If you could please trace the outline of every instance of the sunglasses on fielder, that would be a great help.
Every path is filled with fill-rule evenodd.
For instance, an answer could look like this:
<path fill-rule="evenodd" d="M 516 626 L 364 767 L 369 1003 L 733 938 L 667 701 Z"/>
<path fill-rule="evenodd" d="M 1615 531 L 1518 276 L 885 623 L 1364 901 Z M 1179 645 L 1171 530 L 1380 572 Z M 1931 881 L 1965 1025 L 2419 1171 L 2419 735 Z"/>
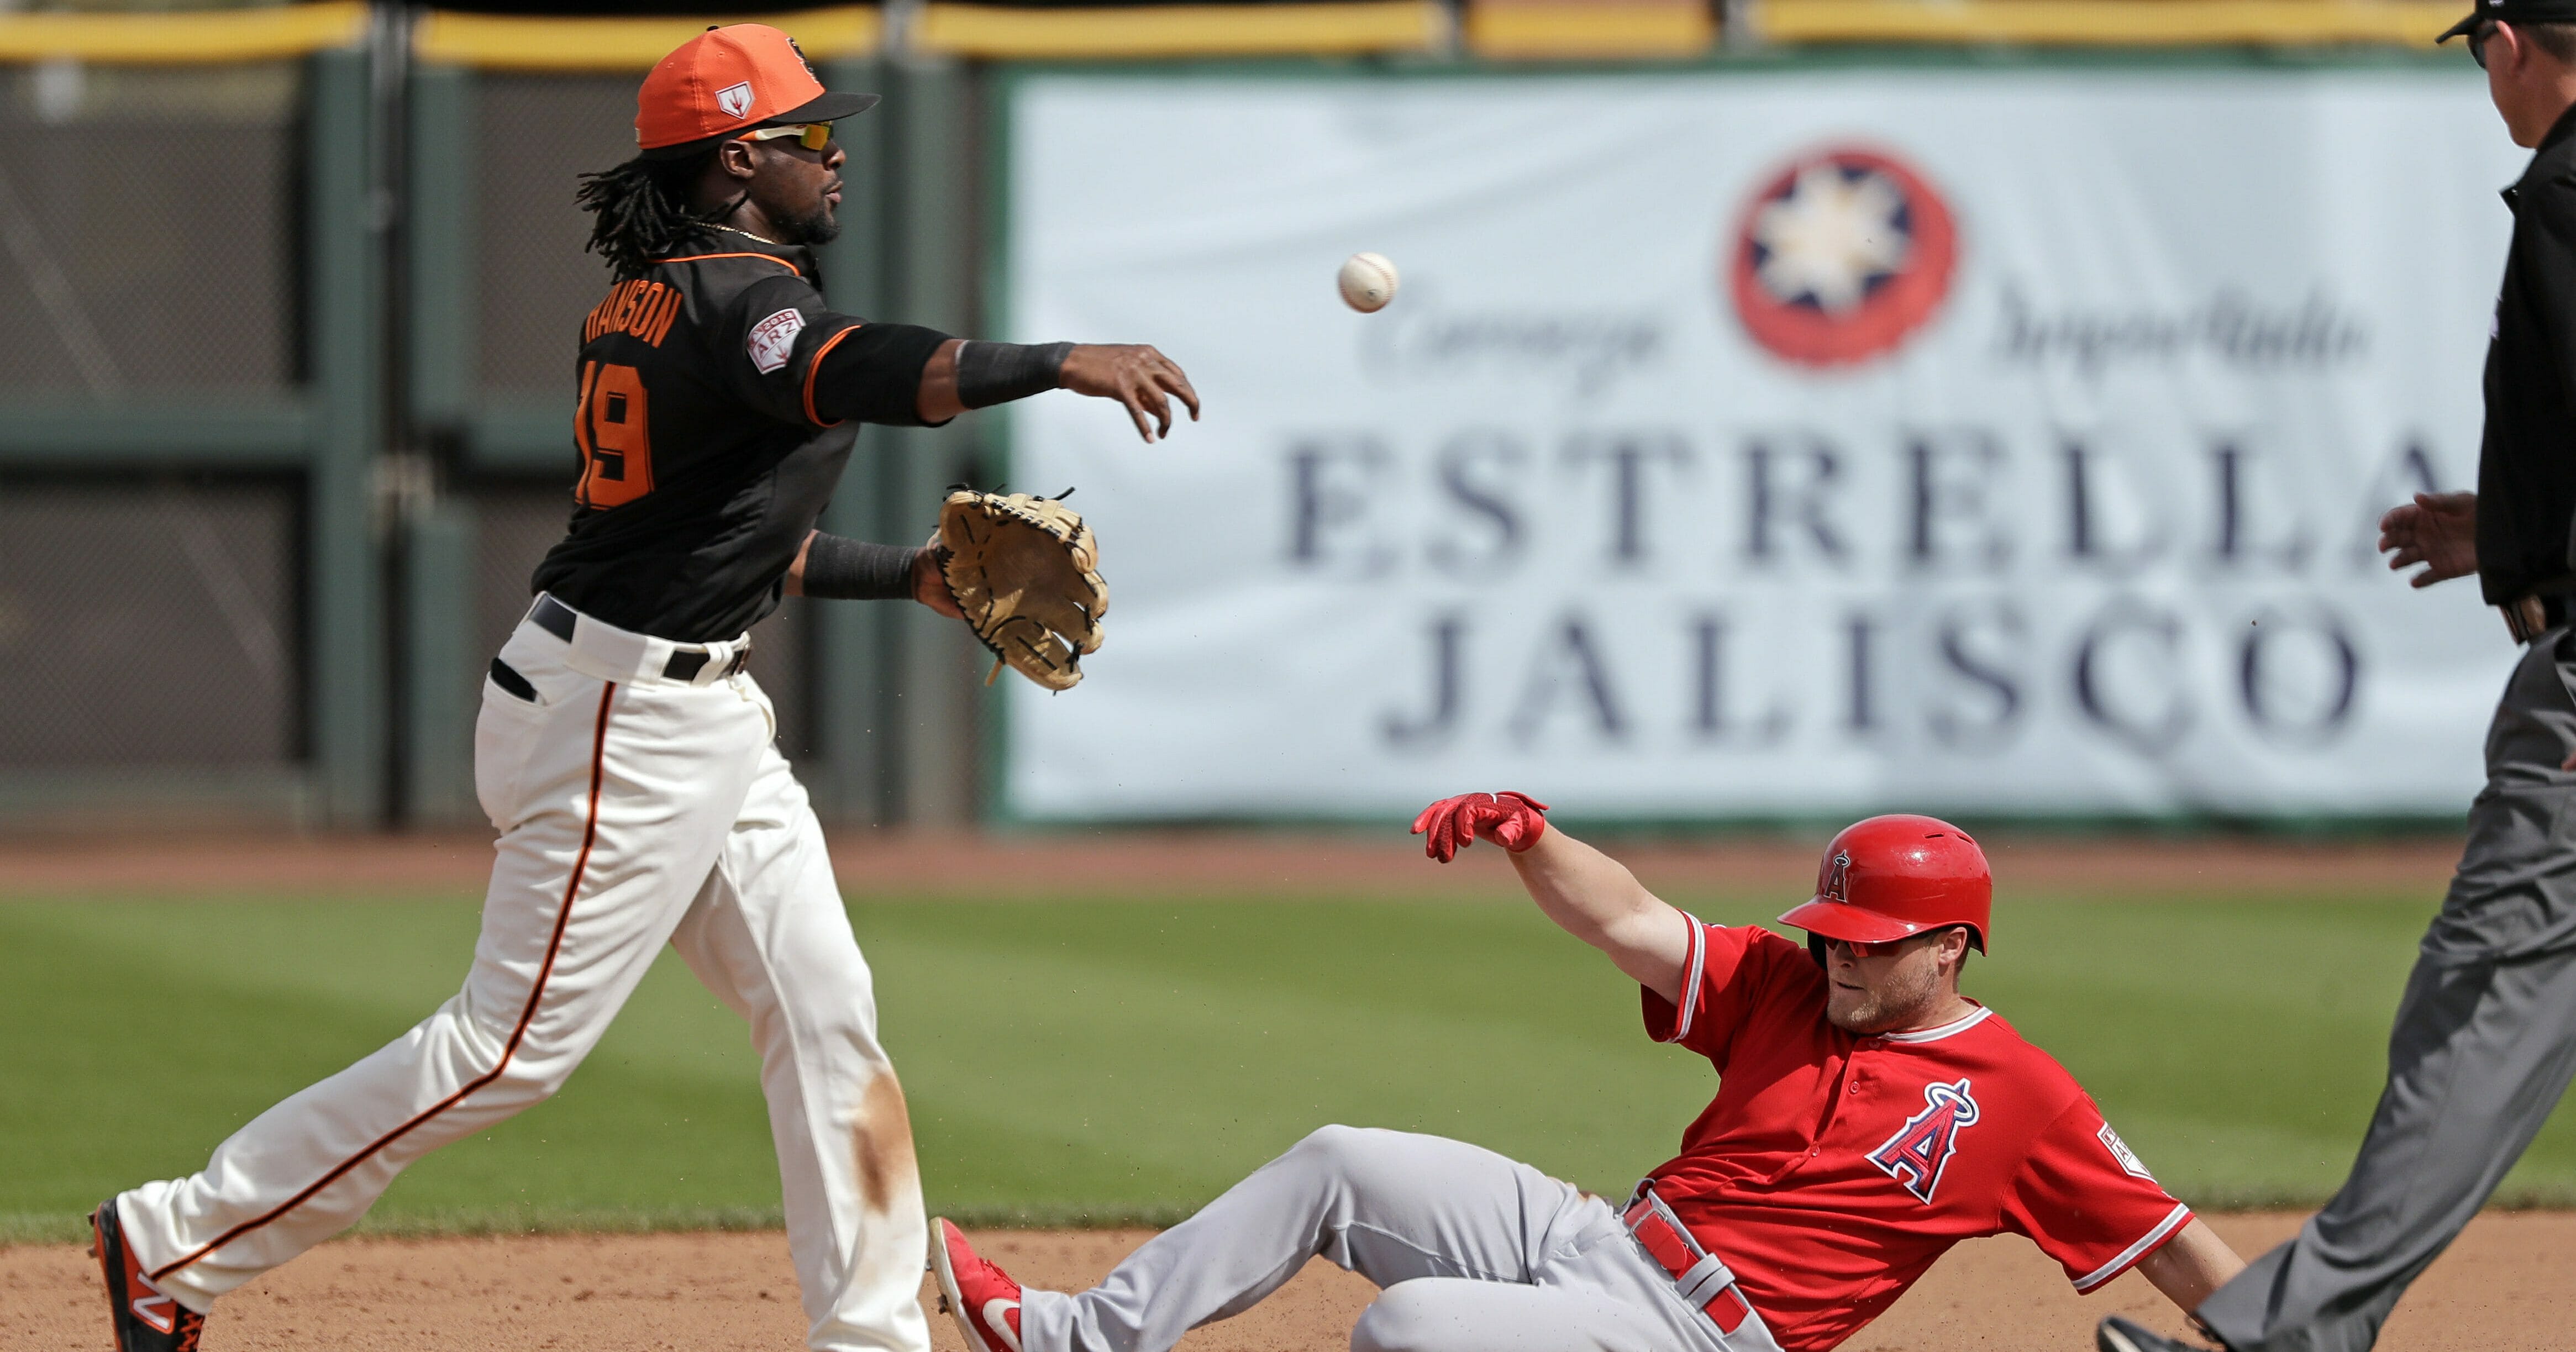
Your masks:
<path fill-rule="evenodd" d="M 2473 60 L 2480 69 L 2487 69 L 2487 56 L 2483 45 L 2495 33 L 2497 25 L 2490 23 L 2479 25 L 2466 34 L 2466 47 Z"/>
<path fill-rule="evenodd" d="M 796 138 L 799 145 L 808 150 L 821 151 L 831 143 L 834 132 L 833 124 L 820 122 L 757 128 L 739 135 L 738 140 L 764 141 L 792 137 Z"/>

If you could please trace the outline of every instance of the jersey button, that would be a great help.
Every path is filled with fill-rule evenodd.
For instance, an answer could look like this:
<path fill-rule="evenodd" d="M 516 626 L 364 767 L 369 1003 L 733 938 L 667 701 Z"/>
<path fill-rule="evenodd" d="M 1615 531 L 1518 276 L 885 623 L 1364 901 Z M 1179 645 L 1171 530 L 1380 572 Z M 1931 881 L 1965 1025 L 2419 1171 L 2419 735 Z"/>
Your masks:
<path fill-rule="evenodd" d="M 1820 1155 L 1820 1147 L 1811 1147 L 1809 1154 L 1812 1158 Z"/>

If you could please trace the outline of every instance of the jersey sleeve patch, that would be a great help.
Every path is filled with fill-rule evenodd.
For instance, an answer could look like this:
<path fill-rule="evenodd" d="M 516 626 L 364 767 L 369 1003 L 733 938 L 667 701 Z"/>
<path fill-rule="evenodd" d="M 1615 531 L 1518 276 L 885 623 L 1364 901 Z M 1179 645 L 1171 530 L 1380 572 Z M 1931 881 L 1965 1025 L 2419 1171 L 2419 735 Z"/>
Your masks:
<path fill-rule="evenodd" d="M 790 359 L 795 340 L 805 327 L 806 319 L 802 311 L 795 308 L 786 308 L 775 312 L 750 327 L 746 343 L 747 352 L 755 369 L 763 375 L 772 374 L 784 368 Z"/>
<path fill-rule="evenodd" d="M 2060 1266 L 2079 1292 L 2093 1289 L 2125 1271 L 2188 1222 L 2191 1213 L 2155 1183 L 2107 1125 L 2095 1105 L 2080 1092 L 2030 1141 L 2002 1208 L 2003 1228 L 2029 1237 Z"/>
<path fill-rule="evenodd" d="M 2096 1135 L 2117 1164 L 2127 1173 L 2137 1178 L 2153 1182 L 2153 1177 L 2149 1170 L 2109 1124 L 2105 1122 Z"/>

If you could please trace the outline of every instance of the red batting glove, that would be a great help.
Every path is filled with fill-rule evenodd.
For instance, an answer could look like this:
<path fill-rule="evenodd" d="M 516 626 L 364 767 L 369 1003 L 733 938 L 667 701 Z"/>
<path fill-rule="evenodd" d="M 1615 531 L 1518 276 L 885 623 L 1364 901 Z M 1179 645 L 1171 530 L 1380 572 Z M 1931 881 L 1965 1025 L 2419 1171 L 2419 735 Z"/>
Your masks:
<path fill-rule="evenodd" d="M 1444 864 L 1480 836 L 1518 854 L 1536 843 L 1544 833 L 1547 805 L 1518 792 L 1504 791 L 1498 794 L 1472 793 L 1441 800 L 1427 807 L 1414 821 L 1411 833 L 1426 836 L 1426 856 Z"/>

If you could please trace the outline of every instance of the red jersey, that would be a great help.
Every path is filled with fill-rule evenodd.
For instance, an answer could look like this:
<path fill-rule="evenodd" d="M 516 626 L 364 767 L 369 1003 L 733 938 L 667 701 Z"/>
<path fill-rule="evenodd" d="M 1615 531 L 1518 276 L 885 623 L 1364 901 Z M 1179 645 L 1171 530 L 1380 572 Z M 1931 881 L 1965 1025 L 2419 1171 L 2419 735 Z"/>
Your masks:
<path fill-rule="evenodd" d="M 2079 1292 L 2092 1291 L 2128 1269 L 2187 1224 L 2192 1213 L 2158 1186 L 2067 1071 L 1986 1008 L 1937 1029 L 1864 1037 L 1835 1028 L 1825 1018 L 1827 979 L 1803 946 L 1761 928 L 1707 926 L 1695 921 L 1681 1007 L 1644 991 L 1648 1033 L 1705 1055 L 1722 1076 L 1718 1094 L 1684 1134 L 1681 1155 L 1653 1171 L 1657 1190 L 1709 1251 L 1723 1258 L 1787 1352 L 1823 1352 L 1876 1318 L 1956 1241 L 2008 1231 L 2026 1236 L 2062 1265 Z"/>

